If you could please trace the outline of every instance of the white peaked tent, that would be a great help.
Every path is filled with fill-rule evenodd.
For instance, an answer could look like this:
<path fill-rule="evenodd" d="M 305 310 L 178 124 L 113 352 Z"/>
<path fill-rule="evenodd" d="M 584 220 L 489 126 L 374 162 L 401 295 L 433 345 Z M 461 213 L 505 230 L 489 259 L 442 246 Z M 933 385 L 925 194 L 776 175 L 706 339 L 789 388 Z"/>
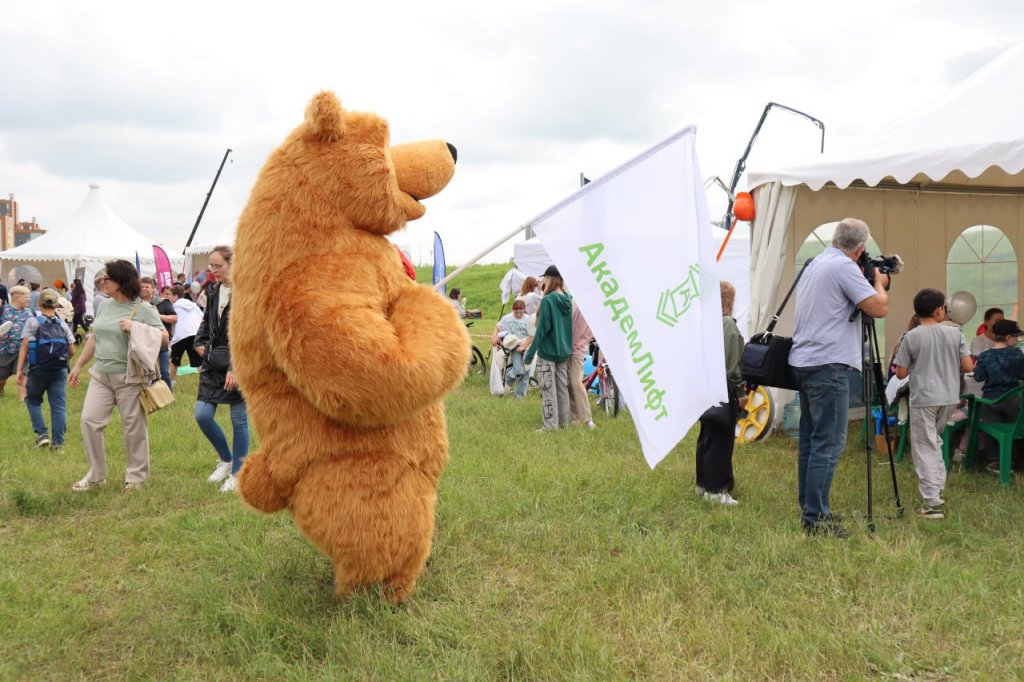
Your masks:
<path fill-rule="evenodd" d="M 25 264 L 34 266 L 42 275 L 44 286 L 60 278 L 70 285 L 77 268 L 84 267 L 86 271 L 84 280 L 87 296 L 87 308 L 91 311 L 94 276 L 108 260 L 121 259 L 134 263 L 137 253 L 143 274 L 153 274 L 155 270 L 153 251 L 155 241 L 137 232 L 115 214 L 102 197 L 98 184 L 91 184 L 85 200 L 74 215 L 50 228 L 45 234 L 20 246 L 0 252 L 0 271 L 5 275 L 17 266 Z M 181 268 L 183 261 L 180 255 L 176 258 L 168 252 L 173 268 Z"/>
<path fill-rule="evenodd" d="M 209 255 L 217 245 L 229 245 L 233 247 L 237 231 L 237 220 L 230 225 L 223 229 L 209 240 L 205 239 L 199 243 L 195 243 L 185 249 L 184 271 L 190 280 L 196 271 L 205 269 L 209 259 Z"/>
<path fill-rule="evenodd" d="M 753 331 L 763 330 L 794 279 L 796 253 L 815 227 L 851 216 L 865 220 L 883 253 L 899 253 L 907 263 L 904 272 L 893 281 L 885 346 L 889 350 L 913 313 L 912 296 L 924 286 L 946 290 L 946 265 L 951 246 L 967 227 L 990 224 L 1003 230 L 1019 258 L 1024 241 L 1024 92 L 1020 87 L 1020 74 L 1024 72 L 1024 44 L 1011 48 L 927 107 L 874 137 L 846 149 L 817 156 L 806 164 L 778 169 L 751 169 L 747 179 L 754 191 L 756 214 L 752 235 L 750 324 Z M 779 332 L 791 332 L 794 306 L 792 302 L 780 322 Z M 1016 297 L 1020 301 L 1024 277 L 1018 277 Z"/>

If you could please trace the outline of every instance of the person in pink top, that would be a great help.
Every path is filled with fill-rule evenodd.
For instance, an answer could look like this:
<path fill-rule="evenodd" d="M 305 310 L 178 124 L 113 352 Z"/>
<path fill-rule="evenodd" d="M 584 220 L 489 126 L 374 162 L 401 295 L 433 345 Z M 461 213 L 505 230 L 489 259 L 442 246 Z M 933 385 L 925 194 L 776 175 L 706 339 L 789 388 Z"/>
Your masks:
<path fill-rule="evenodd" d="M 570 395 L 570 423 L 583 423 L 589 428 L 595 427 L 592 417 L 591 408 L 588 396 L 583 384 L 583 373 L 584 359 L 589 351 L 589 343 L 593 337 L 593 333 L 574 299 L 572 313 L 572 352 L 568 367 Z"/>

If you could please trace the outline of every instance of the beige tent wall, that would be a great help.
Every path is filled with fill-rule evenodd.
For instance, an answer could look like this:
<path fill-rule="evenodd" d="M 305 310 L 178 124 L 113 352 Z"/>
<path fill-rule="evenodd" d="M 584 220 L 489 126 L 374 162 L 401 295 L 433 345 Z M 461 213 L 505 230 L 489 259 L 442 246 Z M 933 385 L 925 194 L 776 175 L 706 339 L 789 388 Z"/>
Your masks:
<path fill-rule="evenodd" d="M 946 263 L 951 246 L 964 229 L 979 224 L 993 225 L 1001 229 L 1013 245 L 1020 266 L 1024 241 L 1024 196 L 1014 193 L 977 193 L 909 188 L 826 187 L 818 191 L 800 186 L 788 227 L 786 245 L 788 270 L 784 274 L 773 306 L 777 308 L 793 280 L 796 252 L 813 230 L 822 224 L 853 216 L 865 220 L 871 228 L 872 236 L 885 253 L 899 253 L 907 263 L 904 271 L 894 279 L 890 294 L 890 310 L 885 331 L 885 353 L 891 349 L 913 314 L 912 298 L 919 289 L 931 286 L 946 291 Z M 792 334 L 794 306 L 792 302 L 778 325 L 779 333 Z M 1024 300 L 1024 277 L 1018 276 L 1017 302 Z"/>

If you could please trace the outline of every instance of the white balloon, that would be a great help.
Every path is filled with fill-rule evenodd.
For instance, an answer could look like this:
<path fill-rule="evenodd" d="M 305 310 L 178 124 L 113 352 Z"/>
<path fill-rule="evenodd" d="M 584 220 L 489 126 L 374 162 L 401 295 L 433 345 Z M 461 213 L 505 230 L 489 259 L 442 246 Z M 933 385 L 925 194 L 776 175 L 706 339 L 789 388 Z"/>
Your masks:
<path fill-rule="evenodd" d="M 949 318 L 957 324 L 963 325 L 973 317 L 977 309 L 977 303 L 975 297 L 967 291 L 957 291 L 948 298 L 947 305 Z"/>

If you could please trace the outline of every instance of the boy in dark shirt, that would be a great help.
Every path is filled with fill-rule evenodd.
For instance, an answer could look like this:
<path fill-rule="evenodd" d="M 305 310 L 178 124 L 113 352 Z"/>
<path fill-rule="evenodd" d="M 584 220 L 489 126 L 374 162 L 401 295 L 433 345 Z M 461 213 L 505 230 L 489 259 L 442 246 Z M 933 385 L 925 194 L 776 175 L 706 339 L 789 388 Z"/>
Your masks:
<path fill-rule="evenodd" d="M 1016 346 L 1017 338 L 1023 334 L 1015 321 L 1003 319 L 994 323 L 992 330 L 996 341 L 992 348 L 983 352 L 978 358 L 974 374 L 975 381 L 983 384 L 982 397 L 986 399 L 994 399 L 1017 387 L 1024 378 L 1024 355 Z M 997 405 L 983 405 L 980 417 L 982 421 L 997 422 L 1008 422 L 1016 418 L 1020 408 L 1020 398 L 1016 397 Z M 998 445 L 994 439 L 986 434 L 980 433 L 980 449 L 987 462 L 986 467 L 990 472 L 999 473 Z"/>

